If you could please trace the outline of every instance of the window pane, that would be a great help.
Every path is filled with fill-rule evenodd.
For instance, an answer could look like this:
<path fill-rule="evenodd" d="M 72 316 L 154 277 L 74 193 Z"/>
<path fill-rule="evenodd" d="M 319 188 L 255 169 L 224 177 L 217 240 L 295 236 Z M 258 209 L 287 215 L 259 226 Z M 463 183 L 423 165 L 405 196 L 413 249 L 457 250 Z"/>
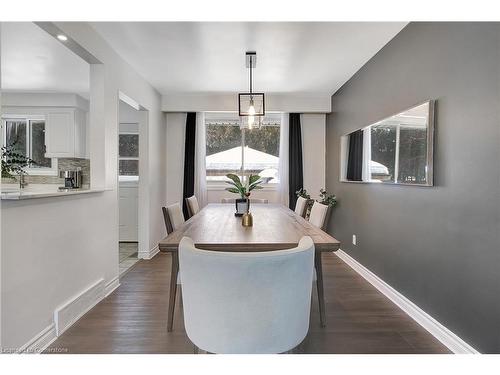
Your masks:
<path fill-rule="evenodd" d="M 372 162 L 370 167 L 371 171 L 371 178 L 377 180 L 384 182 L 393 182 L 394 178 L 396 141 L 396 126 L 384 125 L 379 126 L 373 126 L 371 132 L 371 158 Z"/>
<path fill-rule="evenodd" d="M 245 130 L 245 145 L 244 166 L 245 172 L 253 174 L 258 174 L 262 177 L 267 177 L 272 178 L 267 182 L 272 183 L 279 183 L 279 176 L 278 172 L 279 166 L 279 153 L 280 131 L 280 127 L 276 125 L 267 125 L 259 129 Z"/>
<path fill-rule="evenodd" d="M 126 176 L 138 176 L 139 174 L 139 160 L 119 160 L 119 175 Z"/>
<path fill-rule="evenodd" d="M 405 183 L 426 184 L 426 179 L 427 144 L 427 128 L 421 128 L 406 127 L 402 126 L 400 130 L 399 167 L 398 182 Z"/>
<path fill-rule="evenodd" d="M 119 134 L 119 157 L 139 157 L 139 134 Z"/>
<path fill-rule="evenodd" d="M 26 145 L 27 139 L 26 130 L 27 128 L 25 120 L 8 120 L 5 122 L 6 130 L 6 146 L 12 146 L 15 151 L 25 156 L 26 156 Z"/>
<path fill-rule="evenodd" d="M 31 121 L 31 158 L 36 162 L 29 167 L 34 168 L 52 168 L 52 160 L 49 158 L 45 158 L 45 121 Z"/>
<path fill-rule="evenodd" d="M 207 124 L 206 129 L 206 163 L 207 181 L 222 181 L 226 180 L 225 174 L 230 173 L 240 174 L 240 170 L 242 162 L 241 139 L 241 131 L 238 125 L 234 124 L 227 125 L 211 124 Z"/>

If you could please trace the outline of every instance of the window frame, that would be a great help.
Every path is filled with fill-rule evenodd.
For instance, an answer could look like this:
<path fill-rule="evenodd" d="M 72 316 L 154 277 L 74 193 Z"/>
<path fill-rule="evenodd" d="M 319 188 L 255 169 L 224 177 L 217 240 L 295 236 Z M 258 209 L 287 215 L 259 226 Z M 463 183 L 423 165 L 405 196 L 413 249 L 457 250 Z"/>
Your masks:
<path fill-rule="evenodd" d="M 47 120 L 45 115 L 31 115 L 9 114 L 5 114 L 1 116 L 1 124 L 2 128 L 1 141 L 2 146 L 7 145 L 6 132 L 6 121 L 24 120 L 26 124 L 26 154 L 28 158 L 32 158 L 32 122 L 38 122 L 43 121 L 45 126 L 45 132 L 47 128 Z M 58 176 L 58 158 L 51 158 L 51 168 L 46 167 L 34 168 L 31 167 L 25 168 L 26 174 L 33 176 Z"/>
<path fill-rule="evenodd" d="M 125 156 L 124 157 L 120 156 L 119 149 L 118 152 L 118 176 L 121 177 L 135 177 L 139 178 L 139 176 L 140 172 L 138 168 L 138 174 L 136 175 L 124 175 L 120 174 L 120 161 L 125 160 L 135 160 L 139 161 L 139 156 L 140 148 L 139 150 L 140 145 L 139 132 L 137 131 L 119 131 L 119 135 L 118 139 L 121 135 L 136 135 L 138 138 L 137 146 L 138 148 L 138 155 L 137 157 Z M 128 123 L 119 123 L 122 124 L 130 124 Z"/>
<path fill-rule="evenodd" d="M 207 190 L 212 191 L 221 191 L 225 190 L 228 186 L 226 183 L 219 181 L 211 181 L 206 178 L 206 182 Z M 279 189 L 280 182 L 275 183 L 264 183 L 260 185 L 263 191 L 275 191 Z M 239 175 L 249 175 L 244 171 L 245 159 L 245 151 L 242 152 L 242 160 L 241 165 L 239 171 Z M 241 135 L 241 145 L 243 151 L 244 149 L 245 145 L 245 137 L 247 129 L 240 129 Z M 235 119 L 225 120 L 227 122 L 233 122 L 236 124 L 235 126 L 239 127 L 239 120 Z M 277 127 L 281 128 L 282 124 L 280 118 L 279 126 Z M 205 127 L 208 127 L 207 122 L 205 119 Z M 279 172 L 279 165 L 278 170 Z"/>

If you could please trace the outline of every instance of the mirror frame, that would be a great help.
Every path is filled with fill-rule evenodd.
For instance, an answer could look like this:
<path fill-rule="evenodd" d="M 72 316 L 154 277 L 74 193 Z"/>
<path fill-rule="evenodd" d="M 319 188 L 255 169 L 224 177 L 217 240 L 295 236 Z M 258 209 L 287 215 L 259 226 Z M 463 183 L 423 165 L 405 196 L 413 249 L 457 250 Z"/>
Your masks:
<path fill-rule="evenodd" d="M 339 153 L 339 182 L 344 183 L 353 183 L 385 185 L 408 186 L 430 187 L 434 186 L 434 170 L 433 166 L 434 148 L 435 117 L 436 100 L 431 99 L 418 103 L 407 108 L 385 117 L 366 126 L 352 130 L 348 133 L 343 135 L 340 138 Z M 405 112 L 409 110 L 427 103 L 429 104 L 428 115 L 427 147 L 427 166 L 426 179 L 427 183 L 423 184 L 418 184 L 402 183 L 398 182 L 394 183 L 385 183 L 366 181 L 354 181 L 343 179 L 342 172 L 344 170 L 343 165 L 343 151 L 342 146 L 344 138 L 345 139 L 354 131 L 366 129 L 368 127 Z"/>

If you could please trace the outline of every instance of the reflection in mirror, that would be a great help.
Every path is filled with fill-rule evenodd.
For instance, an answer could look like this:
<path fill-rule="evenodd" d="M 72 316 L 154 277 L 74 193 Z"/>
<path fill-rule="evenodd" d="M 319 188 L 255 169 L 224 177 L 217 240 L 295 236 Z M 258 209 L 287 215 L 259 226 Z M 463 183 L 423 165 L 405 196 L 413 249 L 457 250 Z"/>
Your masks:
<path fill-rule="evenodd" d="M 434 101 L 429 101 L 341 137 L 341 170 L 340 179 L 344 182 L 363 182 L 393 184 L 402 184 L 432 186 L 433 182 L 432 167 L 434 120 Z"/>

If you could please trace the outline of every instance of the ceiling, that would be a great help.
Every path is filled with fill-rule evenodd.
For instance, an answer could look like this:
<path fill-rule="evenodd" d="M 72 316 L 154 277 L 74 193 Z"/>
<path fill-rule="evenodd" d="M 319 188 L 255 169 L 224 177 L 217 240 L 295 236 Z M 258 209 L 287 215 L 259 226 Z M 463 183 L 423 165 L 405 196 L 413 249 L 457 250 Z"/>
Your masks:
<path fill-rule="evenodd" d="M 86 97 L 89 90 L 89 64 L 83 60 L 67 48 L 60 42 L 33 23 L 29 22 L 1 22 L 1 78 L 2 90 L 9 91 L 32 92 L 53 92 L 76 93 Z"/>
<path fill-rule="evenodd" d="M 344 23 L 340 22 L 239 22 L 235 23 L 213 22 L 95 22 L 91 24 L 124 59 L 162 94 L 183 93 L 228 93 L 248 90 L 248 71 L 245 66 L 245 51 L 257 51 L 257 67 L 254 72 L 254 90 L 270 93 L 332 94 L 342 85 L 404 27 L 407 23 L 369 22 Z"/>

